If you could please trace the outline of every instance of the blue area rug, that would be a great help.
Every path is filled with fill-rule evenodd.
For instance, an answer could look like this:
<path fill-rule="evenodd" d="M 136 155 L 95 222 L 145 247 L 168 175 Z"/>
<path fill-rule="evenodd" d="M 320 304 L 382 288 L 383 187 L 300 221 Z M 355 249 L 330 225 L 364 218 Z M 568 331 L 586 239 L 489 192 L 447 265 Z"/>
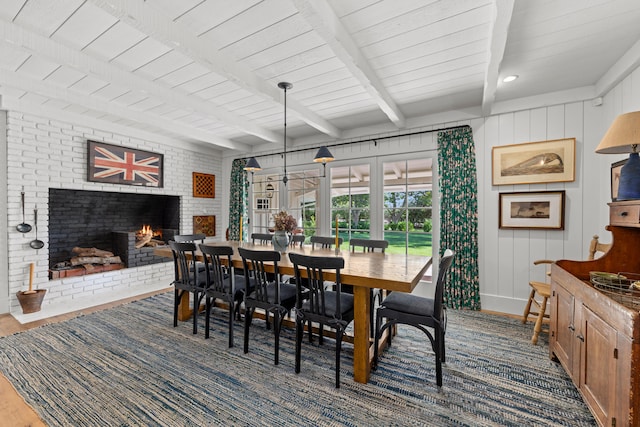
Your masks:
<path fill-rule="evenodd" d="M 596 423 L 563 369 L 549 359 L 545 335 L 537 347 L 530 344 L 532 325 L 521 325 L 518 320 L 474 312 L 450 311 L 447 335 L 447 362 L 443 370 L 444 389 L 438 393 L 435 383 L 434 357 L 422 332 L 401 326 L 392 347 L 383 354 L 378 370 L 372 373 L 369 384 L 354 383 L 352 372 L 352 345 L 343 345 L 341 389 L 334 389 L 334 342 L 328 338 L 323 346 L 303 342 L 302 373 L 294 374 L 294 330 L 283 331 L 279 366 L 273 366 L 273 334 L 257 319 L 251 329 L 250 351 L 246 356 L 242 350 L 242 323 L 236 322 L 236 347 L 228 350 L 224 311 L 219 310 L 213 315 L 211 338 L 204 340 L 204 323 L 197 336 L 191 333 L 192 322 L 181 322 L 177 328 L 172 327 L 172 292 L 0 339 L 0 369 L 48 426 L 208 426 L 212 425 L 343 426 L 592 426 Z"/>

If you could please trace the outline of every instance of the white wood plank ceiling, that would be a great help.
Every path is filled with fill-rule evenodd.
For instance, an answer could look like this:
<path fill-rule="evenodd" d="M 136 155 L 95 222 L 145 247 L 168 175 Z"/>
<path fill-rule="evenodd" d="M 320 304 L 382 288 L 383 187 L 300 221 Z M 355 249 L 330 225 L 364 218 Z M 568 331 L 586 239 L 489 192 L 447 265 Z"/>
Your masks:
<path fill-rule="evenodd" d="M 402 130 L 410 119 L 462 108 L 477 108 L 480 114 L 490 115 L 497 103 L 562 91 L 581 90 L 599 96 L 640 63 L 640 0 L 439 0 L 0 0 L 0 108 L 55 115 L 76 115 L 241 152 L 281 147 L 283 135 L 283 94 L 276 84 L 283 80 L 294 84 L 287 97 L 288 131 L 292 146 L 299 139 L 321 134 L 337 139 L 352 129 L 385 123 Z M 521 78 L 507 85 L 501 79 L 512 73 Z"/>

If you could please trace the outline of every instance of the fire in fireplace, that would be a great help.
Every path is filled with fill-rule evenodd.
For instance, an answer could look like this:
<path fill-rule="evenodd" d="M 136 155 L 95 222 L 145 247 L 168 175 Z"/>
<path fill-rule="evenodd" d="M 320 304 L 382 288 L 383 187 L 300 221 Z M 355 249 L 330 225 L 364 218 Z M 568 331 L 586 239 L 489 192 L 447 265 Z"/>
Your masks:
<path fill-rule="evenodd" d="M 136 239 L 135 248 L 138 249 L 145 246 L 149 246 L 154 247 L 160 245 L 164 245 L 167 243 L 162 239 L 163 235 L 162 230 L 155 230 L 149 225 L 143 225 L 135 234 Z"/>

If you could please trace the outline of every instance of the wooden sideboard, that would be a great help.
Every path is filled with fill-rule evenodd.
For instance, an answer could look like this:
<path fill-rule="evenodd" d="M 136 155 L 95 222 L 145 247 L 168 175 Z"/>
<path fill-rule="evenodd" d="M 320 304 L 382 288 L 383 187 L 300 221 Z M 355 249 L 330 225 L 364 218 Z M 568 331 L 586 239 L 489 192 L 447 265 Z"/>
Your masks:
<path fill-rule="evenodd" d="M 558 260 L 551 268 L 550 356 L 558 360 L 570 376 L 599 424 L 603 426 L 640 426 L 640 313 L 621 304 L 602 293 L 590 283 L 589 271 L 640 273 L 640 201 L 610 203 L 610 224 L 607 228 L 613 235 L 613 246 L 604 256 L 592 261 Z"/>

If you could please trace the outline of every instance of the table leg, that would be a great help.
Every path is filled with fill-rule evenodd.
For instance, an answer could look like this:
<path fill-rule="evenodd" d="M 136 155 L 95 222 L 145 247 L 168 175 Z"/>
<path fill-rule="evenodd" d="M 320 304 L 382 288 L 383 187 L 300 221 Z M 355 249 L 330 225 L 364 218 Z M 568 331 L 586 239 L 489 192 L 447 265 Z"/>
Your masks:
<path fill-rule="evenodd" d="M 369 301 L 370 297 L 370 293 L 369 288 L 358 286 L 353 286 L 354 298 L 354 381 L 362 383 L 367 383 L 369 378 L 371 364 L 370 353 L 370 334 L 369 315 L 370 305 Z"/>
<path fill-rule="evenodd" d="M 185 291 L 182 295 L 178 308 L 178 321 L 185 321 L 189 319 L 192 315 L 192 311 L 190 307 L 190 293 Z"/>

